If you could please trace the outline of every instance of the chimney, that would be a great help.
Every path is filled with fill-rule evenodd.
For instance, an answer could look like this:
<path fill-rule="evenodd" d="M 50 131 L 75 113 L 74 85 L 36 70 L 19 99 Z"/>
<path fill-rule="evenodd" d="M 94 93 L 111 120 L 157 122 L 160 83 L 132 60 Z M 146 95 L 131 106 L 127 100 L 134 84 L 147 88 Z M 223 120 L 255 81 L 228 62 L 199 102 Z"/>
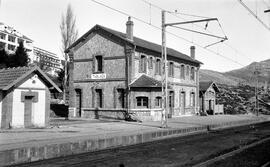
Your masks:
<path fill-rule="evenodd" d="M 190 54 L 191 58 L 195 59 L 195 46 L 191 46 L 190 49 Z"/>
<path fill-rule="evenodd" d="M 131 21 L 131 17 L 128 17 L 128 21 L 126 23 L 126 38 L 132 41 L 133 41 L 133 24 L 134 26 L 133 21 Z"/>

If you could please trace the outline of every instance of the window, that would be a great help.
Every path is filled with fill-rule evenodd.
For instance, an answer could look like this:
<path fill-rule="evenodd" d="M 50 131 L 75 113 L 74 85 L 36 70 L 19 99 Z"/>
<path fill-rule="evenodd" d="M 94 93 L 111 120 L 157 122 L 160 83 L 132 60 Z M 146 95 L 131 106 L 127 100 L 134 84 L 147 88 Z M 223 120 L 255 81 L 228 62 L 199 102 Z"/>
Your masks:
<path fill-rule="evenodd" d="M 145 60 L 147 60 L 146 56 L 142 55 L 141 55 L 140 59 L 140 63 L 139 72 L 144 73 L 146 73 L 146 69 L 147 61 Z"/>
<path fill-rule="evenodd" d="M 193 92 L 191 92 L 190 97 L 190 106 L 193 107 L 195 106 L 195 93 Z"/>
<path fill-rule="evenodd" d="M 169 65 L 169 76 L 172 77 L 174 76 L 174 66 L 173 62 L 170 62 Z"/>
<path fill-rule="evenodd" d="M 103 57 L 99 55 L 100 56 L 95 56 L 95 72 L 103 72 Z"/>
<path fill-rule="evenodd" d="M 6 35 L 7 34 L 2 33 L 0 33 L 0 39 L 4 39 L 5 41 Z"/>
<path fill-rule="evenodd" d="M 23 43 L 25 41 L 22 39 L 18 38 L 17 42 L 19 43 L 17 44 Z"/>
<path fill-rule="evenodd" d="M 149 69 L 153 69 L 153 57 L 150 57 L 149 60 Z"/>
<path fill-rule="evenodd" d="M 14 51 L 15 50 L 15 46 L 13 45 L 8 44 L 8 50 Z"/>
<path fill-rule="evenodd" d="M 102 94 L 102 89 L 98 89 L 94 90 L 96 91 L 96 107 L 102 108 L 103 106 L 103 104 L 102 97 L 103 99 Z"/>
<path fill-rule="evenodd" d="M 159 96 L 155 98 L 155 106 L 161 108 L 162 106 L 162 97 Z"/>
<path fill-rule="evenodd" d="M 194 81 L 195 79 L 195 71 L 194 67 L 191 67 L 191 72 L 190 79 Z"/>
<path fill-rule="evenodd" d="M 0 50 L 5 49 L 6 44 L 2 42 L 0 42 Z"/>
<path fill-rule="evenodd" d="M 180 73 L 180 77 L 181 79 L 185 79 L 185 66 L 183 65 L 181 65 L 180 70 L 181 70 Z"/>
<path fill-rule="evenodd" d="M 156 59 L 156 63 L 155 72 L 156 74 L 161 75 L 161 60 L 160 59 Z"/>
<path fill-rule="evenodd" d="M 148 97 L 139 96 L 141 97 L 136 97 L 137 103 L 137 107 L 148 108 Z"/>
<path fill-rule="evenodd" d="M 186 66 L 186 75 L 189 76 L 189 71 L 190 73 L 189 69 L 190 70 L 189 66 Z"/>
<path fill-rule="evenodd" d="M 118 93 L 117 102 L 117 108 L 124 108 L 125 106 L 125 93 L 124 89 L 117 89 L 117 95 Z"/>
<path fill-rule="evenodd" d="M 10 35 L 8 37 L 8 41 L 13 42 L 15 42 L 15 37 Z"/>

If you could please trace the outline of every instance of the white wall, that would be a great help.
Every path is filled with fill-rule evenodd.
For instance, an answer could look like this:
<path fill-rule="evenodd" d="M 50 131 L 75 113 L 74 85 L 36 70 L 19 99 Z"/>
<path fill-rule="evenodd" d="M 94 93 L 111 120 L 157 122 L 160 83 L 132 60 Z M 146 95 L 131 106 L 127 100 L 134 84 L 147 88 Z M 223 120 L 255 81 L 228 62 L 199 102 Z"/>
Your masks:
<path fill-rule="evenodd" d="M 3 93 L 0 89 L 0 129 L 1 127 L 2 113 L 2 101 L 3 97 Z"/>
<path fill-rule="evenodd" d="M 12 112 L 12 117 L 11 126 L 17 128 L 24 127 L 24 103 L 21 102 L 21 91 L 27 91 L 25 90 L 15 89 L 13 93 L 13 97 Z"/>
<path fill-rule="evenodd" d="M 45 126 L 45 112 L 46 96 L 45 85 L 37 76 L 33 76 L 33 77 L 29 79 L 22 84 L 16 89 L 14 90 L 13 97 L 13 101 L 12 122 L 12 127 L 16 127 L 16 128 L 20 127 L 24 127 L 24 111 L 25 105 L 24 107 L 24 102 L 21 102 L 21 92 L 25 91 L 29 91 L 30 87 L 32 92 L 38 92 L 38 102 L 36 102 L 32 103 L 32 122 L 34 126 Z"/>

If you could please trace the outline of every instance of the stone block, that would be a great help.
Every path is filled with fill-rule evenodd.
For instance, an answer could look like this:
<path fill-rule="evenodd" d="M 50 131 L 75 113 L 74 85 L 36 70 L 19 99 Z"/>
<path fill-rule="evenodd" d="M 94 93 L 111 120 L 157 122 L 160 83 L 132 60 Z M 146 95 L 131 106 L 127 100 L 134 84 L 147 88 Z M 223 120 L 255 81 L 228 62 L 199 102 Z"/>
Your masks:
<path fill-rule="evenodd" d="M 7 150 L 3 151 L 0 151 L 0 166 L 10 165 L 15 163 L 16 162 L 15 159 L 15 155 L 16 153 L 15 152 L 17 151 L 13 150 Z"/>
<path fill-rule="evenodd" d="M 157 132 L 152 132 L 151 135 L 152 139 L 155 139 L 157 136 Z"/>
<path fill-rule="evenodd" d="M 51 145 L 47 145 L 45 148 L 45 158 L 47 159 L 57 157 L 59 156 L 59 149 L 57 144 L 53 144 Z"/>
<path fill-rule="evenodd" d="M 30 148 L 19 148 L 17 151 L 17 155 L 15 161 L 17 162 L 15 163 L 26 162 L 30 161 Z"/>
<path fill-rule="evenodd" d="M 134 135 L 130 135 L 129 138 L 129 143 L 130 145 L 135 144 L 136 144 L 136 137 Z"/>
<path fill-rule="evenodd" d="M 71 143 L 62 143 L 64 144 L 59 144 L 59 154 L 60 156 L 64 156 L 72 154 L 71 147 Z"/>
<path fill-rule="evenodd" d="M 142 134 L 137 134 L 136 137 L 136 142 L 137 144 L 142 143 Z"/>
<path fill-rule="evenodd" d="M 45 148 L 43 147 L 31 147 L 30 150 L 30 155 L 31 161 L 35 161 L 44 159 L 45 157 Z"/>
<path fill-rule="evenodd" d="M 98 142 L 98 149 L 105 149 L 106 148 L 106 144 L 105 141 L 107 140 L 103 139 L 99 139 Z"/>
<path fill-rule="evenodd" d="M 127 136 L 122 136 L 122 146 L 125 146 L 129 144 L 129 137 Z"/>
<path fill-rule="evenodd" d="M 162 133 L 162 135 L 163 137 L 168 135 L 168 131 L 166 130 L 165 129 Z"/>
<path fill-rule="evenodd" d="M 88 140 L 87 143 L 87 151 L 94 151 L 98 149 L 98 140 Z"/>
<path fill-rule="evenodd" d="M 112 138 L 108 138 L 104 139 L 107 141 L 105 141 L 106 143 L 106 147 L 108 148 L 116 146 L 115 139 L 114 137 L 110 137 Z"/>
<path fill-rule="evenodd" d="M 152 133 L 144 133 L 143 136 L 142 141 L 145 142 L 152 141 Z"/>

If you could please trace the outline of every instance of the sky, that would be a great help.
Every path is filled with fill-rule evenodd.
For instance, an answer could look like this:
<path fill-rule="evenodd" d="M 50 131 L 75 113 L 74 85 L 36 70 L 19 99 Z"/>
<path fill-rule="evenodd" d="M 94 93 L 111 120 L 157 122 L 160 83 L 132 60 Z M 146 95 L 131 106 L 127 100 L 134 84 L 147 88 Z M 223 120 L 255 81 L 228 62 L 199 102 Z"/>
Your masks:
<path fill-rule="evenodd" d="M 209 22 L 205 30 L 206 22 L 195 24 L 178 25 L 184 28 L 190 29 L 223 37 L 226 35 L 229 40 L 206 48 L 211 49 L 211 53 L 203 48 L 206 46 L 221 40 L 219 39 L 195 33 L 191 33 L 174 27 L 167 27 L 167 47 L 173 48 L 185 54 L 189 55 L 189 49 L 191 45 L 196 45 L 196 59 L 202 62 L 201 69 L 208 69 L 223 72 L 241 68 L 255 61 L 262 61 L 270 58 L 269 50 L 270 42 L 270 32 L 241 5 L 238 0 L 138 0 L 95 0 L 127 14 L 125 15 L 96 3 L 91 0 L 1 0 L 0 13 L 0 21 L 14 28 L 23 34 L 34 40 L 34 45 L 55 53 L 62 59 L 61 44 L 60 26 L 61 17 L 65 12 L 68 4 L 70 3 L 76 16 L 76 24 L 80 37 L 95 25 L 99 24 L 118 31 L 125 32 L 126 27 L 125 24 L 129 14 L 134 22 L 134 36 L 136 36 L 161 45 L 161 11 L 159 8 L 166 10 L 166 23 L 189 21 L 207 18 L 218 18 L 221 27 L 216 20 Z M 270 13 L 263 13 L 270 5 L 270 0 L 242 0 L 246 5 L 254 11 L 265 24 L 269 25 L 270 19 Z"/>

